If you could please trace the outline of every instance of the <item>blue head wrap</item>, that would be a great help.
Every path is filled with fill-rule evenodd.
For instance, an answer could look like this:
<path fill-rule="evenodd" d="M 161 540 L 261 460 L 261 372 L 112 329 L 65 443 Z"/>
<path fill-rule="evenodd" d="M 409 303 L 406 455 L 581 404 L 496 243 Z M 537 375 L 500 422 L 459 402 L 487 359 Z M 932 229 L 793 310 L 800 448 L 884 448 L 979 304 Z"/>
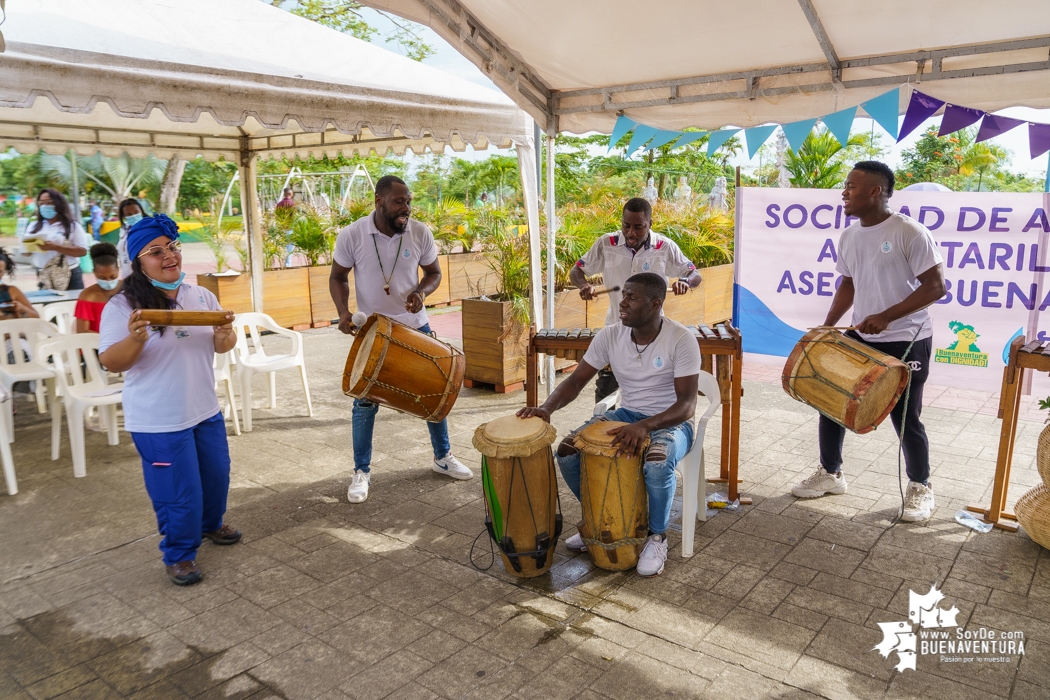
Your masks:
<path fill-rule="evenodd" d="M 166 215 L 158 213 L 151 217 L 146 217 L 131 227 L 128 232 L 126 241 L 128 257 L 132 260 L 136 259 L 143 249 L 153 240 L 161 236 L 165 236 L 173 240 L 179 237 L 178 224 Z"/>

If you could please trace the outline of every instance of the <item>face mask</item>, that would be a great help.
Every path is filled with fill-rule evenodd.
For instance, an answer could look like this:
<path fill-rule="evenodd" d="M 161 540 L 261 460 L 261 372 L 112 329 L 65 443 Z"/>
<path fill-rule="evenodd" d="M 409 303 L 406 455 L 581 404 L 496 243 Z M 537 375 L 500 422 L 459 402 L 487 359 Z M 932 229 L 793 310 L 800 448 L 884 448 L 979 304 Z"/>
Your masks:
<path fill-rule="evenodd" d="M 108 291 L 112 291 L 119 285 L 120 281 L 119 279 L 115 280 L 106 280 L 98 279 L 97 283 L 101 289 Z"/>
<path fill-rule="evenodd" d="M 163 290 L 170 291 L 176 290 L 182 283 L 186 275 L 184 272 L 181 272 L 178 280 L 174 282 L 168 283 L 159 282 L 150 278 L 151 284 L 155 287 Z"/>
<path fill-rule="evenodd" d="M 126 229 L 130 230 L 130 228 L 139 222 L 144 218 L 142 214 L 135 214 L 124 217 L 124 224 Z"/>
<path fill-rule="evenodd" d="M 41 216 L 44 220 L 49 220 L 55 218 L 57 213 L 56 209 L 53 205 L 49 205 L 45 204 L 39 206 L 39 212 Z"/>

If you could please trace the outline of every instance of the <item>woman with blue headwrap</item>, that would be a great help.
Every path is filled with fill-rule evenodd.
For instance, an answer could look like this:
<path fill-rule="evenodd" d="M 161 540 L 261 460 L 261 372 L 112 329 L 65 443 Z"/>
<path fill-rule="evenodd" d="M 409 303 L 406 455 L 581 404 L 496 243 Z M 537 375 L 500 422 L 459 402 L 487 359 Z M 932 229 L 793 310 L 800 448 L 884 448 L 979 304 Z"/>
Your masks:
<path fill-rule="evenodd" d="M 242 533 L 223 523 L 229 486 L 230 460 L 224 421 L 214 388 L 213 355 L 231 350 L 236 342 L 231 311 L 223 324 L 215 327 L 151 327 L 139 317 L 141 309 L 222 310 L 213 294 L 200 286 L 185 284 L 177 224 L 161 213 L 130 226 L 126 239 L 133 272 L 123 281 L 123 289 L 107 303 L 101 317 L 99 349 L 101 363 L 112 371 L 125 373 L 123 404 L 126 430 L 131 433 L 142 461 L 146 488 L 153 504 L 162 538 L 160 546 L 170 579 L 179 586 L 195 583 L 203 577 L 194 559 L 204 537 L 221 546 L 237 543 Z"/>

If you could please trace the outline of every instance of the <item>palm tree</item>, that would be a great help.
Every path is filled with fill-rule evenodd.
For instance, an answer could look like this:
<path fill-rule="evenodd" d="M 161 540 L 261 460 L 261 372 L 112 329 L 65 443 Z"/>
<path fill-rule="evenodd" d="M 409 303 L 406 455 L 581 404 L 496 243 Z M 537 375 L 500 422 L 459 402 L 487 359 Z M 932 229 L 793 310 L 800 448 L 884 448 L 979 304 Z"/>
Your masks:
<path fill-rule="evenodd" d="M 976 191 L 980 191 L 984 173 L 990 169 L 994 169 L 997 164 L 1008 157 L 1007 151 L 1002 147 L 984 142 L 974 142 L 965 147 L 962 152 L 962 158 L 959 165 L 959 175 L 971 176 L 975 171 L 979 177 Z"/>
<path fill-rule="evenodd" d="M 116 201 L 134 196 L 139 190 L 161 181 L 165 174 L 167 162 L 150 155 L 145 158 L 137 159 L 124 154 L 115 158 L 106 157 L 98 153 L 89 157 L 77 157 L 78 173 L 94 181 Z M 72 164 L 68 157 L 40 153 L 39 158 L 39 170 L 47 177 L 67 186 L 72 183 Z"/>
<path fill-rule="evenodd" d="M 823 129 L 809 134 L 797 152 L 788 148 L 785 166 L 790 174 L 790 181 L 794 187 L 827 189 L 837 187 L 845 178 L 846 164 L 842 157 L 844 148 L 829 130 Z M 863 146 L 866 139 L 862 133 L 849 137 L 847 146 Z"/>

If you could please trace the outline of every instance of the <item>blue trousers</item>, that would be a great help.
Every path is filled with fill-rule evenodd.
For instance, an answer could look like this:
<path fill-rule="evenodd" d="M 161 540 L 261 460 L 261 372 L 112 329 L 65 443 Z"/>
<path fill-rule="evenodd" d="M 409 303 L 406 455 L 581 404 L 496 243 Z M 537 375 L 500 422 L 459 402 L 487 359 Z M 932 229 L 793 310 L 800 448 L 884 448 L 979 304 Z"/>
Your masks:
<path fill-rule="evenodd" d="M 230 460 L 224 419 L 221 412 L 193 427 L 180 431 L 164 433 L 132 433 L 133 441 L 142 460 L 146 490 L 152 502 L 162 539 L 160 545 L 165 565 L 172 565 L 182 561 L 195 559 L 197 550 L 202 542 L 202 533 L 219 529 L 223 525 L 230 479 Z"/>
<path fill-rule="evenodd" d="M 379 409 L 379 404 L 356 398 L 353 403 L 352 416 L 352 431 L 355 471 L 369 473 L 370 467 L 375 417 Z M 443 420 L 438 423 L 426 422 L 429 432 L 435 459 L 441 459 L 451 451 L 447 420 Z M 432 333 L 428 323 L 416 330 L 427 334 Z"/>
<path fill-rule="evenodd" d="M 687 453 L 693 441 L 693 423 L 688 420 L 674 427 L 650 432 L 650 445 L 647 449 L 643 466 L 643 474 L 647 492 L 649 516 L 649 529 L 652 534 L 664 534 L 669 526 L 670 514 L 677 483 L 674 467 Z M 556 456 L 565 482 L 575 496 L 580 499 L 581 489 L 580 454 L 577 452 L 566 457 Z M 633 423 L 647 418 L 643 413 L 620 408 L 591 419 L 580 428 L 602 420 Z"/>

